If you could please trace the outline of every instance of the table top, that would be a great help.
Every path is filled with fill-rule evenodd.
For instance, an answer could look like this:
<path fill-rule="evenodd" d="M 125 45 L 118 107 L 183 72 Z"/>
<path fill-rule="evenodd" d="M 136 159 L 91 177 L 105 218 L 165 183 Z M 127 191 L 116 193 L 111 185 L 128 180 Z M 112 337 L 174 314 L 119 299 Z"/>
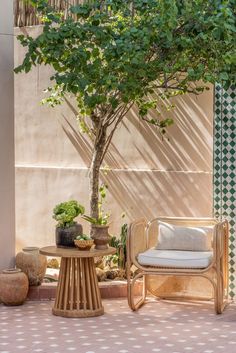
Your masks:
<path fill-rule="evenodd" d="M 115 254 L 117 250 L 116 249 L 112 247 L 108 247 L 108 249 L 102 250 L 97 250 L 93 248 L 89 250 L 79 250 L 76 248 L 59 248 L 55 246 L 48 246 L 40 249 L 39 251 L 42 255 L 59 257 L 72 258 L 70 257 L 77 258 L 87 258 L 104 256 L 112 254 Z"/>

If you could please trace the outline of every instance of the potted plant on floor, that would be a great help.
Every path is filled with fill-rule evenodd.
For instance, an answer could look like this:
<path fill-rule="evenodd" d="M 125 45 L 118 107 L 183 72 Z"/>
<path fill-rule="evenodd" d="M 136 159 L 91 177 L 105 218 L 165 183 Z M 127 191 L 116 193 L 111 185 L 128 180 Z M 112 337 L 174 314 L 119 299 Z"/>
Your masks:
<path fill-rule="evenodd" d="M 80 215 L 83 215 L 85 211 L 84 207 L 75 200 L 71 200 L 69 201 L 57 204 L 53 210 L 53 218 L 58 222 L 56 226 L 56 243 L 57 247 L 75 247 L 74 241 L 77 236 L 83 234 L 83 230 L 82 225 L 74 221 L 75 218 Z"/>

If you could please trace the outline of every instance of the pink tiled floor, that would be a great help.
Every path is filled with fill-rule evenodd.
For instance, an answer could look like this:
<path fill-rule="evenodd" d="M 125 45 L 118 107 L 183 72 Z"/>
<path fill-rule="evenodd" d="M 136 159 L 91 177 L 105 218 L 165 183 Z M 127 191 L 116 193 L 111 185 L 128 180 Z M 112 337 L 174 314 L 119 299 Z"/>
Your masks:
<path fill-rule="evenodd" d="M 16 307 L 6 307 L 0 304 L 0 352 L 8 353 L 29 352 L 60 353 L 64 352 L 93 353 L 109 352 L 116 353 L 147 353 L 151 352 L 170 353 L 183 353 L 187 352 L 200 353 L 236 353 L 236 305 L 230 305 L 222 315 L 215 315 L 212 303 L 182 303 L 163 301 L 154 301 L 145 305 L 137 312 L 133 312 L 128 308 L 126 299 L 111 299 L 103 301 L 106 313 L 102 316 L 96 318 L 78 319 L 71 319 L 53 316 L 50 311 L 53 302 L 27 302 L 24 306 Z"/>

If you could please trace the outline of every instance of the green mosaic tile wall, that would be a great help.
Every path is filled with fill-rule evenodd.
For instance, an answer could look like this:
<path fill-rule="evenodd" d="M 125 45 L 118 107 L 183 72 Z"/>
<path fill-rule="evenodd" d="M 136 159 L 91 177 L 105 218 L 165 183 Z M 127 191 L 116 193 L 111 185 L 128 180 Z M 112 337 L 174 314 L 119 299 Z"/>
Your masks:
<path fill-rule="evenodd" d="M 230 278 L 229 289 L 230 295 L 233 299 L 236 293 L 236 273 L 235 269 L 236 263 L 236 87 L 232 87 L 225 91 L 220 85 L 215 85 L 215 108 L 214 131 L 214 210 L 215 216 L 219 219 L 228 219 L 230 225 L 229 252 Z"/>

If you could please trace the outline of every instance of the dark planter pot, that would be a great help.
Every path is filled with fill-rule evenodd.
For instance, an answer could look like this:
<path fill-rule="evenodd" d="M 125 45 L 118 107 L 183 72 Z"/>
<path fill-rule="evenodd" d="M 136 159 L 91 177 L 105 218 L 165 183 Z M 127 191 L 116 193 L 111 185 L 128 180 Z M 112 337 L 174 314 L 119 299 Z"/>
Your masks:
<path fill-rule="evenodd" d="M 110 236 L 108 232 L 109 226 L 105 225 L 92 225 L 92 232 L 91 237 L 94 241 L 95 247 L 95 249 L 99 250 L 103 250 L 108 248 L 108 244 L 110 240 Z"/>
<path fill-rule="evenodd" d="M 81 224 L 76 223 L 76 224 L 72 226 L 67 228 L 63 228 L 57 227 L 56 230 L 56 243 L 57 247 L 67 248 L 70 247 L 75 247 L 74 241 L 77 236 L 83 234 L 83 229 Z"/>

